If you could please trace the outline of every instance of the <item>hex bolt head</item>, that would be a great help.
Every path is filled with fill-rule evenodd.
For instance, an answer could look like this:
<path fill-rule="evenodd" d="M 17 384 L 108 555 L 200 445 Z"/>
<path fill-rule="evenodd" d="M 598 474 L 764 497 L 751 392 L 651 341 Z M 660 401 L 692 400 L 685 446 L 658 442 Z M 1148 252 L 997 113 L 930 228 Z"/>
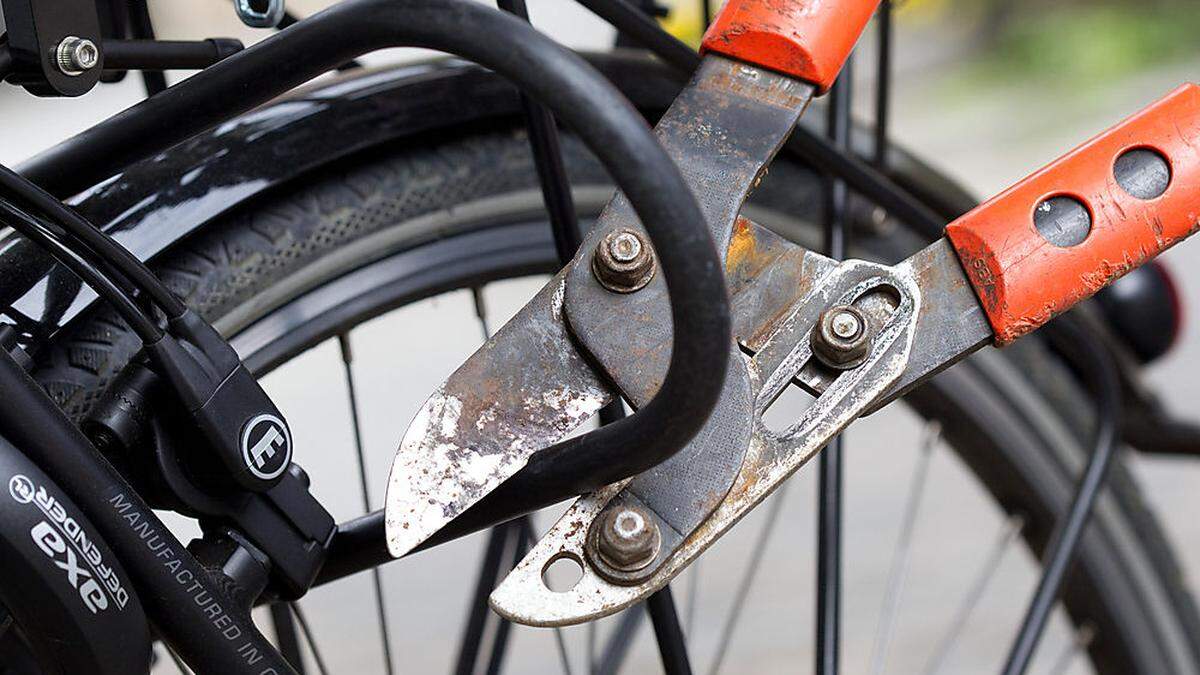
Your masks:
<path fill-rule="evenodd" d="M 591 526 L 596 529 L 594 540 L 595 552 L 603 563 L 617 572 L 635 572 L 646 567 L 657 557 L 661 542 L 661 535 L 657 524 L 651 515 L 640 507 L 623 504 L 609 507 Z"/>
<path fill-rule="evenodd" d="M 847 305 L 838 305 L 830 308 L 821 314 L 811 335 L 811 344 L 815 355 L 824 364 L 837 369 L 851 369 L 861 364 L 870 353 L 871 339 L 868 319 L 858 308 Z"/>
<path fill-rule="evenodd" d="M 608 290 L 620 293 L 632 293 L 646 286 L 655 274 L 656 264 L 652 249 L 640 233 L 627 229 L 619 229 L 611 232 L 604 237 L 594 251 L 592 259 L 592 271 L 599 282 Z"/>
<path fill-rule="evenodd" d="M 73 36 L 67 36 L 57 46 L 55 55 L 58 68 L 63 73 L 70 76 L 77 76 L 96 67 L 99 63 L 100 51 L 96 44 L 90 40 Z"/>

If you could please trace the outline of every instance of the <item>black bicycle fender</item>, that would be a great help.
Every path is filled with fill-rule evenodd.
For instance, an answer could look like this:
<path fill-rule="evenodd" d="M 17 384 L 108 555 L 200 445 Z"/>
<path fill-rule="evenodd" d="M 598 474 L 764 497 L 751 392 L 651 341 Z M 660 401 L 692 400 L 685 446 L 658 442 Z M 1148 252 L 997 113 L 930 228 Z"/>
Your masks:
<path fill-rule="evenodd" d="M 10 612 L 36 654 L 53 654 L 56 663 L 65 667 L 63 672 L 123 675 L 149 672 L 152 641 L 145 613 L 124 569 L 90 522 L 60 488 L 10 442 L 0 436 L 0 542 L 0 602 Z"/>
<path fill-rule="evenodd" d="M 251 199 L 355 153 L 519 115 L 520 109 L 516 90 L 496 74 L 468 62 L 447 58 L 425 63 L 349 72 L 301 89 L 259 109 L 230 120 L 159 155 L 138 162 L 117 175 L 69 200 L 73 207 L 145 261 L 166 250 L 199 227 Z M 97 298 L 94 293 L 28 241 L 10 232 L 0 236 L 0 307 L 11 306 L 32 323 L 21 329 L 44 338 L 69 322 Z M 636 52 L 585 55 L 591 63 L 610 78 L 639 108 L 664 110 L 681 87 L 672 71 Z"/>

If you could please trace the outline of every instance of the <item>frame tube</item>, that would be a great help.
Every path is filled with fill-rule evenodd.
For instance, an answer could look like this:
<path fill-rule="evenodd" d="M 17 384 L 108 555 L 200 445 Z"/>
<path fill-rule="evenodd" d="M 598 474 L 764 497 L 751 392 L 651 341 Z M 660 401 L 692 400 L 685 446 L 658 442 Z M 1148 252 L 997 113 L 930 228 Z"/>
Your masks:
<path fill-rule="evenodd" d="M 294 672 L 250 620 L 248 611 L 237 606 L 112 466 L 100 456 L 83 435 L 8 353 L 0 353 L 0 389 L 5 395 L 5 405 L 0 406 L 0 434 L 14 442 L 80 506 L 127 570 L 150 619 L 164 639 L 198 672 L 249 673 Z M 252 666 L 248 661 L 249 653 L 260 658 Z M 161 542 L 156 550 L 150 543 Z"/>

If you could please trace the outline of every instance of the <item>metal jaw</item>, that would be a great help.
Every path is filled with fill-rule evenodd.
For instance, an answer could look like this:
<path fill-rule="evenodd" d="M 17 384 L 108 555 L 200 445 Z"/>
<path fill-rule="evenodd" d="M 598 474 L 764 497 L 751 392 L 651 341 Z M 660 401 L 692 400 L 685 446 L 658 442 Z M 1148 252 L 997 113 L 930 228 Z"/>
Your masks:
<path fill-rule="evenodd" d="M 386 516 L 389 549 L 396 555 L 405 554 L 455 515 L 459 514 L 517 471 L 534 451 L 554 443 L 596 413 L 613 395 L 571 343 L 562 314 L 565 270 L 549 282 L 519 313 L 458 369 L 451 379 L 429 397 L 407 430 L 391 473 Z M 468 382 L 471 386 L 455 387 L 455 382 Z"/>
<path fill-rule="evenodd" d="M 728 492 L 693 532 L 681 534 L 655 513 L 662 536 L 660 552 L 635 584 L 613 583 L 597 572 L 589 560 L 587 536 L 593 521 L 615 500 L 637 503 L 638 498 L 628 490 L 629 481 L 612 485 L 578 500 L 491 595 L 491 604 L 498 613 L 515 622 L 538 626 L 561 626 L 593 620 L 626 608 L 665 585 L 825 445 L 833 437 L 863 413 L 899 379 L 908 366 L 922 302 L 921 290 L 911 261 L 892 267 L 852 260 L 839 265 L 808 252 L 801 253 L 810 268 L 825 268 L 828 272 L 814 282 L 812 290 L 777 319 L 755 355 L 740 362 L 754 388 L 751 404 L 734 413 L 753 420 L 753 431 L 744 459 Z M 873 348 L 864 362 L 855 368 L 839 372 L 822 366 L 814 357 L 809 337 L 820 313 L 833 305 L 855 305 L 872 323 Z M 787 385 L 794 382 L 819 396 L 796 423 L 781 433 L 766 428 L 761 417 Z M 546 586 L 542 576 L 549 565 L 565 557 L 576 561 L 585 569 L 581 580 L 567 592 L 554 592 Z"/>
<path fill-rule="evenodd" d="M 393 464 L 386 504 L 388 551 L 403 556 L 522 469 L 534 453 L 557 442 L 618 393 L 638 408 L 654 397 L 667 373 L 673 340 L 669 297 L 662 273 L 637 278 L 636 288 L 613 290 L 612 280 L 597 279 L 592 254 L 614 232 L 640 236 L 643 229 L 624 194 L 614 196 L 574 259 L 541 293 L 477 352 L 426 402 L 407 432 Z M 722 254 L 726 253 L 741 204 L 810 101 L 815 88 L 810 84 L 714 55 L 708 57 L 656 127 L 659 142 L 684 173 L 705 218 L 705 226 Z M 717 409 L 687 448 L 651 471 L 642 496 L 681 533 L 695 528 L 730 488 L 751 437 L 750 419 L 740 414 L 751 402 L 751 387 L 735 344 L 729 346 L 734 354 Z M 672 504 L 672 498 L 682 480 L 706 493 L 701 504 Z M 675 490 L 653 490 L 657 474 L 673 476 Z"/>

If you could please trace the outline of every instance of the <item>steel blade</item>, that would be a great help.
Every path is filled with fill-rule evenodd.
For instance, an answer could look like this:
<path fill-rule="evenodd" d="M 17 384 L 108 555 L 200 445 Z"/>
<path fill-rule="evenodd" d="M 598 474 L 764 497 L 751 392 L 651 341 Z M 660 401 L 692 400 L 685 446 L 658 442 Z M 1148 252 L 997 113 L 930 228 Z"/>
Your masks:
<path fill-rule="evenodd" d="M 393 556 L 403 556 L 524 466 L 533 452 L 559 441 L 614 397 L 575 349 L 562 318 L 564 272 L 557 276 L 439 387 L 427 400 L 409 426 L 393 464 L 386 497 L 386 527 L 388 548 Z"/>
<path fill-rule="evenodd" d="M 750 367 L 755 392 L 754 433 L 745 458 L 730 489 L 708 517 L 653 568 L 652 575 L 636 584 L 612 584 L 590 567 L 587 538 L 593 522 L 612 500 L 637 497 L 626 490 L 626 483 L 610 486 L 578 500 L 491 595 L 491 604 L 500 615 L 519 623 L 541 626 L 561 626 L 592 620 L 628 607 L 660 589 L 814 455 L 833 436 L 845 428 L 897 381 L 913 353 L 917 315 L 923 304 L 921 291 L 909 266 L 889 267 L 861 261 L 848 261 L 834 268 L 789 312 L 772 322 L 775 328 L 764 340 Z M 894 300 L 874 338 L 875 347 L 862 366 L 824 381 L 821 394 L 794 425 L 779 433 L 764 426 L 760 416 L 783 387 L 812 365 L 809 335 L 818 315 L 828 306 L 871 300 L 877 296 L 890 296 Z M 573 588 L 565 591 L 548 589 L 541 573 L 548 565 L 561 557 L 576 560 L 584 567 L 583 576 Z"/>
<path fill-rule="evenodd" d="M 899 264 L 908 269 L 921 288 L 924 300 L 917 317 L 914 340 L 918 346 L 900 377 L 866 414 L 877 410 L 992 341 L 994 333 L 972 287 L 950 242 L 944 236 Z"/>

